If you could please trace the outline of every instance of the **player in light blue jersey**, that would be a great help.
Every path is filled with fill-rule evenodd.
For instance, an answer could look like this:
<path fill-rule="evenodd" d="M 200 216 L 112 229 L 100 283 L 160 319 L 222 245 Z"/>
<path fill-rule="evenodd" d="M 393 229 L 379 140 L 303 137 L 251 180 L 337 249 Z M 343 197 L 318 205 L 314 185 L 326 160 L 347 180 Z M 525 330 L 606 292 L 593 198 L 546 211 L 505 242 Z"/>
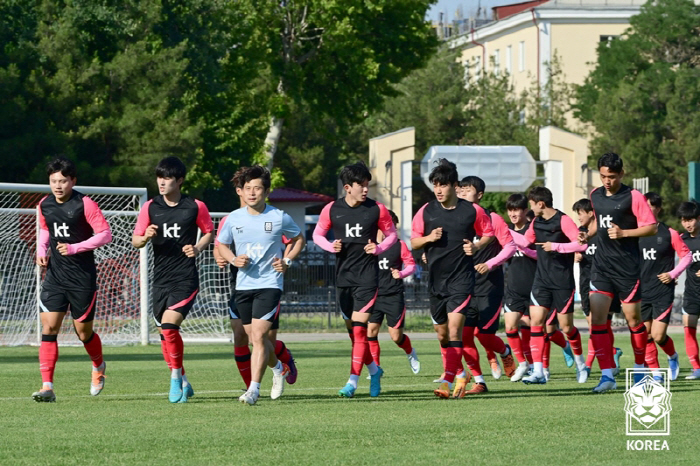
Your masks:
<path fill-rule="evenodd" d="M 290 369 L 277 359 L 273 346 L 267 336 L 280 309 L 280 301 L 283 285 L 283 275 L 304 246 L 304 240 L 300 229 L 288 214 L 265 203 L 270 189 L 270 173 L 266 168 L 257 165 L 242 169 L 243 197 L 246 206 L 232 212 L 218 237 L 220 256 L 239 269 L 236 281 L 236 303 L 246 332 L 253 345 L 251 360 L 251 382 L 249 388 L 238 400 L 249 405 L 255 404 L 259 396 L 260 384 L 267 364 L 273 371 L 272 399 L 279 399 L 284 389 L 284 380 Z M 285 246 L 281 236 L 291 239 L 292 247 L 287 249 L 288 253 L 284 256 Z M 236 245 L 236 256 L 230 249 L 231 243 Z"/>

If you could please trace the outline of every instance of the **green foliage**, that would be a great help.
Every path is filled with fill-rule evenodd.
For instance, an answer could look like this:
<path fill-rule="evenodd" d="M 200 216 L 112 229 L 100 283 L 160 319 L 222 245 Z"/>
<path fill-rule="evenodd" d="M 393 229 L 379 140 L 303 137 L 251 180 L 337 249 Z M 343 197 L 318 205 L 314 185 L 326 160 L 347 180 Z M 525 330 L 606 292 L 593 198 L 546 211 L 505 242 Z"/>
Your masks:
<path fill-rule="evenodd" d="M 664 220 L 673 222 L 673 215 L 679 203 L 685 200 L 687 191 L 687 163 L 698 160 L 700 121 L 700 71 L 697 67 L 700 63 L 700 8 L 690 0 L 659 0 L 645 4 L 640 14 L 631 18 L 630 27 L 623 38 L 599 46 L 597 65 L 577 92 L 576 115 L 584 121 L 592 124 L 596 131 L 591 144 L 591 164 L 595 164 L 602 153 L 614 151 L 624 158 L 627 183 L 631 183 L 631 178 L 648 176 L 650 189 L 661 194 L 665 201 Z"/>

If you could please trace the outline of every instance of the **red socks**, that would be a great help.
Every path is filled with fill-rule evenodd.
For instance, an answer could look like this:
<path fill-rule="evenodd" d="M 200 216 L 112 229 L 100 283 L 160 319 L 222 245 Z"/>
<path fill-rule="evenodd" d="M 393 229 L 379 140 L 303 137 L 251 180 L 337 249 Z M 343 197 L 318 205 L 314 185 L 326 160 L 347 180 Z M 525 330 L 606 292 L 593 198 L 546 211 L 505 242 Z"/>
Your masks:
<path fill-rule="evenodd" d="M 510 346 L 512 351 L 518 362 L 522 362 L 525 361 L 521 345 L 521 339 L 519 333 L 517 329 L 506 333 L 507 338 L 509 346 Z"/>
<path fill-rule="evenodd" d="M 545 335 L 543 330 L 543 326 L 532 326 L 531 341 L 530 345 L 531 349 L 532 358 L 534 362 L 543 363 L 543 355 L 545 347 Z"/>
<path fill-rule="evenodd" d="M 404 350 L 405 354 L 411 354 L 413 350 L 410 338 L 406 334 L 402 334 L 402 339 L 398 342 L 396 343 L 398 347 L 399 347 Z M 377 360 L 377 364 L 379 364 L 378 361 L 378 357 Z"/>
<path fill-rule="evenodd" d="M 479 359 L 479 353 L 475 345 L 474 338 L 474 327 L 464 327 L 462 338 L 462 355 L 469 369 L 475 377 L 482 375 Z"/>
<path fill-rule="evenodd" d="M 658 352 L 655 341 L 651 338 L 648 338 L 646 345 L 645 354 L 645 362 L 648 368 L 654 369 L 655 368 L 659 368 L 658 356 Z"/>
<path fill-rule="evenodd" d="M 171 369 L 182 369 L 183 364 L 184 346 L 180 333 L 180 327 L 176 325 L 166 323 L 161 326 L 162 331 L 166 344 L 168 354 L 170 361 L 169 365 Z"/>
<path fill-rule="evenodd" d="M 463 345 L 462 341 L 449 341 L 447 346 L 445 349 L 445 380 L 450 383 L 454 381 L 455 376 L 461 367 L 461 361 L 463 354 Z"/>
<path fill-rule="evenodd" d="M 380 357 L 381 351 L 380 346 L 378 341 L 378 337 L 367 337 L 367 339 L 371 356 L 375 364 L 380 365 Z"/>
<path fill-rule="evenodd" d="M 545 343 L 543 351 L 542 358 L 543 368 L 548 369 L 549 367 L 549 362 L 551 350 L 551 343 L 548 337 L 545 337 Z"/>
<path fill-rule="evenodd" d="M 42 378 L 42 382 L 47 383 L 53 383 L 53 379 L 55 367 L 58 357 L 58 352 L 57 335 L 42 335 L 41 344 L 39 350 L 39 354 L 40 370 Z"/>
<path fill-rule="evenodd" d="M 591 338 L 599 364 L 600 369 L 613 369 L 615 366 L 611 349 L 609 332 L 607 325 L 591 325 Z"/>
<path fill-rule="evenodd" d="M 371 353 L 369 353 L 369 346 L 367 340 L 367 324 L 359 322 L 353 322 L 353 344 L 352 351 L 351 374 L 359 376 L 363 367 L 366 356 L 369 356 L 371 363 Z"/>
<path fill-rule="evenodd" d="M 488 357 L 491 358 L 495 358 L 495 354 L 492 353 L 504 354 L 507 350 L 505 344 L 502 339 L 498 337 L 494 334 L 485 334 L 480 332 L 476 334 L 478 339 L 484 348 L 492 352 Z"/>
<path fill-rule="evenodd" d="M 586 362 L 586 366 L 590 368 L 592 365 L 595 359 L 595 352 L 593 344 L 593 340 L 589 337 L 588 344 L 588 352 Z"/>
<path fill-rule="evenodd" d="M 250 349 L 247 345 L 245 346 L 239 346 L 241 347 L 234 346 L 234 358 L 239 372 L 247 388 L 250 386 L 251 378 L 251 354 Z"/>
<path fill-rule="evenodd" d="M 643 322 L 641 322 L 634 328 L 630 327 L 630 335 L 635 358 L 635 364 L 640 365 L 645 364 L 645 355 L 647 346 L 648 332 Z"/>
<path fill-rule="evenodd" d="M 660 343 L 659 342 L 659 347 L 661 347 L 664 352 L 669 356 L 672 356 L 676 354 L 675 346 L 673 341 L 671 337 L 670 336 L 666 335 L 665 339 Z"/>
<path fill-rule="evenodd" d="M 615 339 L 613 330 L 612 329 L 612 316 L 610 313 L 608 316 L 607 325 L 607 330 L 609 334 L 610 340 L 610 346 L 614 348 L 614 343 Z"/>
<path fill-rule="evenodd" d="M 162 353 L 165 361 L 168 366 L 169 369 L 172 369 L 169 354 L 167 348 L 167 344 L 165 340 L 165 338 L 161 332 L 160 336 L 161 346 Z"/>
<path fill-rule="evenodd" d="M 99 367 L 103 362 L 103 357 L 101 340 L 98 334 L 93 331 L 92 335 L 85 341 L 83 343 L 86 351 L 90 357 L 92 361 L 94 367 Z"/>
<path fill-rule="evenodd" d="M 582 350 L 582 346 L 580 333 L 577 328 L 573 326 L 571 331 L 566 334 L 568 340 L 569 340 L 572 351 L 574 355 L 582 355 L 583 351 Z"/>
<path fill-rule="evenodd" d="M 291 353 L 287 349 L 284 343 L 280 340 L 275 340 L 275 353 L 278 359 L 283 363 L 288 364 L 291 359 Z"/>
<path fill-rule="evenodd" d="M 566 340 L 563 333 L 559 330 L 555 330 L 554 332 L 550 333 L 548 333 L 549 340 L 562 348 L 566 348 Z"/>
<path fill-rule="evenodd" d="M 685 333 L 685 341 L 686 351 L 693 370 L 700 369 L 700 361 L 699 356 L 698 343 L 696 337 L 697 327 L 684 327 Z"/>
<path fill-rule="evenodd" d="M 521 341 L 522 345 L 521 346 L 523 354 L 529 364 L 531 365 L 533 364 L 533 360 L 530 348 L 531 328 L 528 326 L 520 326 Z"/>

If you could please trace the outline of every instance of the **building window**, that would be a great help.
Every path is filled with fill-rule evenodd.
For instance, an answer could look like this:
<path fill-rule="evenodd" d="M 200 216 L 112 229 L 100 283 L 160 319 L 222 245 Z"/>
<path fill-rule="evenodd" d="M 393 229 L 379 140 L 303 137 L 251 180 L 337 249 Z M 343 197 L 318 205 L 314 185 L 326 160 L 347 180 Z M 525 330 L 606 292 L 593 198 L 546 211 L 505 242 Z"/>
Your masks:
<path fill-rule="evenodd" d="M 524 41 L 520 41 L 519 46 L 519 72 L 521 72 L 525 71 L 525 43 Z"/>
<path fill-rule="evenodd" d="M 512 46 L 508 45 L 506 49 L 505 66 L 505 70 L 508 74 L 512 74 Z"/>
<path fill-rule="evenodd" d="M 494 73 L 496 76 L 500 75 L 500 50 L 496 49 L 493 55 L 493 61 Z"/>

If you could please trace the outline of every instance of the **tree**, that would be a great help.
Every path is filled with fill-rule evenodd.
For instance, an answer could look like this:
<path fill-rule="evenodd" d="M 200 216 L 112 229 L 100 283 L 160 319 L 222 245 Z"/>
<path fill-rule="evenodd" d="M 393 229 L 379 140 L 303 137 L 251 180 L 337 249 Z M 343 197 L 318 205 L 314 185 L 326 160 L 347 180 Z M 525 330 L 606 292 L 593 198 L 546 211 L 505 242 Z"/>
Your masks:
<path fill-rule="evenodd" d="M 595 130 L 591 144 L 591 164 L 603 153 L 613 151 L 623 156 L 627 178 L 649 176 L 651 190 L 658 192 L 666 200 L 666 218 L 671 217 L 687 191 L 687 163 L 698 158 L 700 122 L 700 71 L 697 67 L 700 63 L 700 8 L 690 0 L 658 0 L 644 5 L 639 15 L 632 17 L 625 36 L 608 44 L 601 44 L 598 49 L 598 62 L 577 92 L 576 114 L 581 120 L 592 124 Z"/>

